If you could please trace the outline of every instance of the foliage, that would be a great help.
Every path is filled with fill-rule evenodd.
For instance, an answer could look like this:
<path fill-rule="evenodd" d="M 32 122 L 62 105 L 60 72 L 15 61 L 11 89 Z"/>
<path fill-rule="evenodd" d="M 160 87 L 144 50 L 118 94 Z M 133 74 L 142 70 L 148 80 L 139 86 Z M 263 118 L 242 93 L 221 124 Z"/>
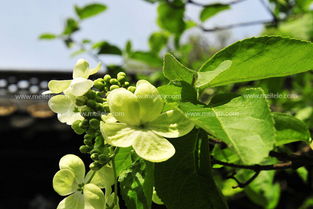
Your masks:
<path fill-rule="evenodd" d="M 111 179 L 105 173 L 99 174 L 102 169 L 108 167 L 113 169 L 114 188 L 105 188 L 105 199 L 110 206 L 118 208 L 122 203 L 118 200 L 123 199 L 128 209 L 148 209 L 153 207 L 153 201 L 170 209 L 226 209 L 233 198 L 244 194 L 249 200 L 250 207 L 275 208 L 281 203 L 281 196 L 286 188 L 280 186 L 282 172 L 298 176 L 306 185 L 312 178 L 312 144 L 311 134 L 313 126 L 312 94 L 313 64 L 311 57 L 313 53 L 312 36 L 312 14 L 310 10 L 311 1 L 297 0 L 269 1 L 270 5 L 263 4 L 272 17 L 271 21 L 267 23 L 263 32 L 266 36 L 249 38 L 236 42 L 229 46 L 208 46 L 198 38 L 190 37 L 188 43 L 183 43 L 181 37 L 190 29 L 196 27 L 205 32 L 219 31 L 223 27 L 207 28 L 193 20 L 187 19 L 186 8 L 190 4 L 200 7 L 199 18 L 201 22 L 206 22 L 216 15 L 233 8 L 239 1 L 211 4 L 202 4 L 191 0 L 184 1 L 146 0 L 157 5 L 157 23 L 160 29 L 151 34 L 148 40 L 149 49 L 145 51 L 134 49 L 130 40 L 123 49 L 107 40 L 95 42 L 88 40 L 74 41 L 73 34 L 79 31 L 81 22 L 106 10 L 106 6 L 97 3 L 75 8 L 77 17 L 67 19 L 64 30 L 58 35 L 48 33 L 42 34 L 39 38 L 48 40 L 61 39 L 70 47 L 77 47 L 75 54 L 88 53 L 99 60 L 99 55 L 115 55 L 123 58 L 123 64 L 116 66 L 106 66 L 109 74 L 95 80 L 88 78 L 100 69 L 100 65 L 91 69 L 86 61 L 80 60 L 75 66 L 72 80 L 49 82 L 49 93 L 59 94 L 50 98 L 49 107 L 58 114 L 59 121 L 69 124 L 77 134 L 84 135 L 83 145 L 79 148 L 81 152 L 89 155 L 93 162 L 89 166 L 99 181 Z M 66 183 L 65 189 L 75 187 L 73 173 L 61 171 L 67 174 L 62 175 L 58 182 Z M 312 205 L 312 198 L 308 194 L 301 196 L 295 207 L 308 208 Z M 128 79 L 124 72 L 137 72 L 138 84 L 132 85 L 133 80 Z M 108 207 L 108 204 L 90 206 L 95 209 Z M 80 186 L 83 191 L 88 182 L 84 182 Z M 55 190 L 60 193 L 59 189 L 56 185 Z M 77 208 L 84 204 L 82 201 Z"/>

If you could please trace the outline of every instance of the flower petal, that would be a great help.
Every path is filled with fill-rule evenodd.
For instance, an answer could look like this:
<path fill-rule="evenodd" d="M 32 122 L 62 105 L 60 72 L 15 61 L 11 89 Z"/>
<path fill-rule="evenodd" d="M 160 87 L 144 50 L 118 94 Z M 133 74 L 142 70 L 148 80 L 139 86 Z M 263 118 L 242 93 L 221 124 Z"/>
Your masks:
<path fill-rule="evenodd" d="M 65 94 L 77 96 L 81 96 L 88 92 L 91 88 L 93 85 L 93 81 L 83 78 L 77 78 L 73 79 L 69 87 L 64 92 Z"/>
<path fill-rule="evenodd" d="M 101 169 L 96 171 L 93 177 L 90 182 L 91 183 L 96 185 L 101 188 L 105 188 L 107 193 L 107 191 L 114 183 L 114 175 L 113 168 L 109 166 L 103 166 Z M 89 179 L 92 174 L 93 171 L 89 172 L 88 173 L 85 179 Z"/>
<path fill-rule="evenodd" d="M 167 160 L 172 157 L 175 153 L 175 149 L 174 147 L 169 141 L 162 137 L 157 135 L 151 131 L 136 131 L 138 132 L 136 136 L 137 136 L 133 143 L 133 147 L 136 153 L 142 158 L 149 161 L 154 162 L 162 162 Z"/>
<path fill-rule="evenodd" d="M 120 209 L 119 204 L 115 204 L 114 200 L 115 198 L 115 194 L 113 191 L 111 194 L 107 195 L 106 193 L 105 197 L 106 195 L 106 204 L 107 208 L 118 209 Z M 117 197 L 117 203 L 119 202 L 118 195 Z"/>
<path fill-rule="evenodd" d="M 155 191 L 155 187 L 153 187 L 152 201 L 157 204 L 160 205 L 164 205 L 164 203 L 163 202 L 157 194 L 156 189 Z"/>
<path fill-rule="evenodd" d="M 76 191 L 78 187 L 78 185 L 75 178 L 77 177 L 75 175 L 71 170 L 67 169 L 63 169 L 61 170 L 60 170 L 54 175 L 53 180 L 53 187 L 54 189 L 59 195 L 64 196 L 68 195 Z"/>
<path fill-rule="evenodd" d="M 67 154 L 60 159 L 59 164 L 60 169 L 68 169 L 72 171 L 75 175 L 78 181 L 78 183 L 83 183 L 84 178 L 85 174 L 85 166 L 83 162 L 78 156 L 71 154 Z"/>
<path fill-rule="evenodd" d="M 100 125 L 100 130 L 107 143 L 114 146 L 121 147 L 128 147 L 132 145 L 133 141 L 136 136 L 136 130 L 123 123 L 107 123 L 101 122 Z"/>
<path fill-rule="evenodd" d="M 83 195 L 79 192 L 77 192 L 65 198 L 58 204 L 57 209 L 84 209 L 84 200 Z"/>
<path fill-rule="evenodd" d="M 67 112 L 71 107 L 72 109 L 73 104 L 71 99 L 67 96 L 63 95 L 58 95 L 54 96 L 48 101 L 48 105 L 53 112 L 58 113 L 63 113 Z"/>
<path fill-rule="evenodd" d="M 75 121 L 79 120 L 83 120 L 84 119 L 79 112 L 74 112 L 71 110 L 65 113 L 58 114 L 58 120 L 63 123 L 66 123 L 68 125 L 72 125 Z"/>
<path fill-rule="evenodd" d="M 86 80 L 89 76 L 94 74 L 98 72 L 101 68 L 101 64 L 99 63 L 95 68 L 91 69 L 89 69 L 89 64 L 86 60 L 82 59 L 79 59 L 76 64 L 73 71 L 73 78 L 86 78 Z"/>
<path fill-rule="evenodd" d="M 169 138 L 175 138 L 180 137 L 187 134 L 188 133 L 194 128 L 194 124 L 189 120 L 181 113 L 177 110 L 170 110 L 162 114 L 155 120 L 147 124 L 146 127 L 161 136 Z"/>
<path fill-rule="evenodd" d="M 60 93 L 62 92 L 70 86 L 71 82 L 71 80 L 51 80 L 50 82 L 49 80 L 48 87 L 52 94 L 53 93 Z"/>
<path fill-rule="evenodd" d="M 137 98 L 134 94 L 127 90 L 123 88 L 119 88 L 114 90 L 108 95 L 107 100 L 110 110 L 110 111 L 115 118 L 119 121 L 123 123 L 126 123 L 130 125 L 139 125 L 140 122 L 139 113 L 140 110 L 139 105 Z"/>
<path fill-rule="evenodd" d="M 89 63 L 85 60 L 83 59 L 79 59 L 76 63 L 74 68 L 73 71 L 73 76 L 74 80 L 76 78 L 86 78 L 85 76 L 86 72 L 89 67 Z"/>
<path fill-rule="evenodd" d="M 87 78 L 91 75 L 96 74 L 101 68 L 102 64 L 101 63 L 97 63 L 99 64 L 94 68 L 90 69 L 87 70 L 87 74 L 88 74 Z"/>
<path fill-rule="evenodd" d="M 152 121 L 158 117 L 160 115 L 164 105 L 164 103 L 157 89 L 151 84 L 148 81 L 144 80 L 139 80 L 136 85 L 136 90 L 134 94 L 137 96 L 139 102 L 140 108 L 140 118 L 142 123 L 146 123 L 147 122 Z"/>
<path fill-rule="evenodd" d="M 90 183 L 85 185 L 83 191 L 85 203 L 85 208 L 83 209 L 105 209 L 105 199 L 104 194 L 101 189 L 97 186 L 93 184 Z"/>

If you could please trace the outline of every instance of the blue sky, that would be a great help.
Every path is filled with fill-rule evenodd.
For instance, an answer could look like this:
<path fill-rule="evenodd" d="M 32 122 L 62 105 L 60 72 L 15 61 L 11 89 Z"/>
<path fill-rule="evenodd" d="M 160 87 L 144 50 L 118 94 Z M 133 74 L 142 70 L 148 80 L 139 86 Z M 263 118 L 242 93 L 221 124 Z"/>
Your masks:
<path fill-rule="evenodd" d="M 75 62 L 77 58 L 70 57 L 71 51 L 67 49 L 61 41 L 39 41 L 37 38 L 39 34 L 46 32 L 52 32 L 57 33 L 62 30 L 64 19 L 74 15 L 73 8 L 73 4 L 83 5 L 94 1 L 82 0 L 29 0 L 25 1 L 21 0 L 1 1 L 0 24 L 0 69 L 37 70 L 67 70 L 71 68 Z M 159 30 L 155 22 L 156 14 L 156 5 L 147 3 L 142 0 L 97 0 L 108 6 L 108 10 L 104 13 L 96 17 L 86 20 L 82 25 L 82 31 L 75 35 L 75 39 L 89 38 L 95 41 L 108 40 L 116 45 L 123 46 L 127 40 L 132 40 L 134 48 L 139 49 L 143 49 L 147 48 L 147 38 L 151 32 Z M 248 0 L 242 3 L 234 5 L 233 9 L 218 15 L 210 20 L 206 25 L 207 27 L 256 20 L 265 20 L 270 19 L 269 15 L 259 2 L 258 0 Z M 232 30 L 233 38 L 236 40 L 256 35 L 262 30 L 262 26 L 251 26 L 239 28 Z M 187 11 L 188 16 L 196 20 L 198 17 L 199 8 L 195 6 L 188 6 Z M 224 1 L 201 0 L 196 1 L 208 3 L 219 2 Z M 111 62 L 117 60 L 111 57 L 107 57 L 104 61 Z M 206 34 L 209 40 L 214 36 L 211 34 Z M 80 56 L 88 59 L 93 63 L 90 57 L 86 56 Z"/>

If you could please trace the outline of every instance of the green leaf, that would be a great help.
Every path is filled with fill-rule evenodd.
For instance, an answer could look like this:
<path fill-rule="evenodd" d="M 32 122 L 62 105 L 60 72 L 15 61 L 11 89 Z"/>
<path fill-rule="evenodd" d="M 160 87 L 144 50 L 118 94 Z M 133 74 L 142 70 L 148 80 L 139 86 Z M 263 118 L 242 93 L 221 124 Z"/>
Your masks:
<path fill-rule="evenodd" d="M 74 57 L 86 52 L 86 50 L 84 49 L 81 49 L 77 50 L 73 52 L 72 52 L 70 56 L 73 57 Z"/>
<path fill-rule="evenodd" d="M 195 72 L 189 69 L 182 64 L 172 55 L 168 53 L 168 54 L 165 55 L 164 60 L 163 73 L 165 77 L 171 81 L 184 81 L 190 84 L 192 83 L 193 77 L 193 76 Z"/>
<path fill-rule="evenodd" d="M 311 5 L 312 5 L 313 1 L 311 0 L 296 0 L 296 5 L 302 10 L 301 12 L 309 10 Z"/>
<path fill-rule="evenodd" d="M 234 151 L 229 148 L 225 148 L 223 149 L 219 146 L 214 146 L 214 148 L 212 152 L 212 156 L 216 159 L 222 161 L 230 163 L 238 163 L 236 162 L 240 161 L 239 157 Z M 218 165 L 218 167 L 222 167 L 220 166 Z"/>
<path fill-rule="evenodd" d="M 200 72 L 197 73 L 197 79 L 195 83 L 195 86 L 198 88 L 202 86 L 204 86 L 208 83 L 209 83 L 213 80 L 223 72 L 227 70 L 231 67 L 232 63 L 233 62 L 229 60 L 225 60 L 219 65 L 217 67 L 214 71 Z"/>
<path fill-rule="evenodd" d="M 79 30 L 80 28 L 79 29 L 79 24 L 76 20 L 72 18 L 68 18 L 66 21 L 65 26 L 63 31 L 63 35 L 70 35 Z"/>
<path fill-rule="evenodd" d="M 57 38 L 57 35 L 50 33 L 44 33 L 40 35 L 39 38 L 39 39 L 44 40 L 52 40 Z"/>
<path fill-rule="evenodd" d="M 166 85 L 165 85 L 158 87 L 158 90 L 162 98 L 169 103 L 178 102 L 176 103 L 183 102 L 190 102 L 197 103 L 197 93 L 195 89 L 189 84 L 185 82 L 181 82 L 180 85 L 180 86 L 172 84 Z"/>
<path fill-rule="evenodd" d="M 311 197 L 313 196 L 309 197 L 305 200 L 301 206 L 301 207 L 298 208 L 301 209 L 309 209 L 313 207 L 313 197 Z"/>
<path fill-rule="evenodd" d="M 299 175 L 299 176 L 303 181 L 305 184 L 308 180 L 309 174 L 308 170 L 304 167 L 301 167 L 296 170 L 298 175 Z"/>
<path fill-rule="evenodd" d="M 211 72 L 207 74 L 215 74 L 214 70 L 223 62 L 227 60 L 233 61 L 231 67 L 217 75 L 212 80 L 202 87 L 209 86 L 220 86 L 233 83 L 256 80 L 274 77 L 280 77 L 299 73 L 311 70 L 313 67 L 313 60 L 311 57 L 313 53 L 313 44 L 309 42 L 279 37 L 261 37 L 257 38 L 251 38 L 240 41 L 222 50 L 216 54 L 210 59 L 200 68 L 199 72 Z"/>
<path fill-rule="evenodd" d="M 275 183 L 274 180 L 275 171 L 261 171 L 258 177 L 255 179 L 248 185 L 244 188 L 246 194 L 252 201 L 258 205 L 262 206 L 262 208 L 271 209 L 277 208 L 276 207 L 280 198 L 280 187 L 279 183 Z M 238 178 L 243 182 L 253 175 L 253 171 L 245 170 L 241 170 L 240 172 L 241 178 Z M 270 164 L 269 161 L 268 164 Z"/>
<path fill-rule="evenodd" d="M 144 63 L 150 66 L 155 67 L 161 67 L 162 65 L 162 60 L 158 57 L 160 56 L 153 54 L 155 53 L 140 51 L 134 51 L 136 52 L 132 52 L 129 56 L 130 59 L 136 60 Z"/>
<path fill-rule="evenodd" d="M 122 196 L 125 202 L 128 209 L 150 209 L 151 207 L 152 194 L 153 190 L 154 178 L 154 167 L 152 163 L 140 161 L 137 161 L 134 165 L 121 175 L 119 179 L 121 190 Z"/>
<path fill-rule="evenodd" d="M 104 54 L 121 55 L 122 53 L 122 52 L 119 47 L 116 46 L 109 43 L 110 42 L 104 41 L 100 41 L 102 42 L 98 42 L 94 44 L 93 44 L 92 48 L 94 49 L 98 49 L 98 54 Z"/>
<path fill-rule="evenodd" d="M 185 29 L 184 14 L 185 10 L 184 6 L 165 3 L 160 3 L 157 10 L 158 12 L 157 22 L 160 27 L 161 28 L 170 32 L 174 34 L 181 34 Z"/>
<path fill-rule="evenodd" d="M 312 40 L 313 36 L 313 28 L 311 27 L 313 23 L 313 13 L 307 13 L 303 14 L 300 14 L 294 15 L 290 17 L 285 21 L 284 21 L 280 24 L 279 24 L 278 28 L 267 28 L 264 34 L 267 35 L 276 35 L 285 36 L 298 39 L 307 40 Z"/>
<path fill-rule="evenodd" d="M 195 154 L 198 131 L 195 130 L 185 136 L 178 139 L 171 140 L 176 149 L 175 155 L 167 161 L 155 165 L 155 186 L 157 193 L 168 209 L 226 209 L 228 208 L 222 197 L 220 196 L 220 192 L 217 187 L 210 172 L 205 174 L 198 172 L 197 168 L 198 162 Z M 210 169 L 210 165 L 206 164 L 208 170 Z"/>
<path fill-rule="evenodd" d="M 281 113 L 272 113 L 273 117 L 275 121 L 276 135 L 276 146 L 278 146 L 298 141 L 304 141 L 308 143 L 311 141 L 310 133 L 309 130 L 304 122 L 290 115 Z"/>
<path fill-rule="evenodd" d="M 125 47 L 125 51 L 128 55 L 129 54 L 132 52 L 132 43 L 129 39 L 126 43 Z"/>
<path fill-rule="evenodd" d="M 266 157 L 267 157 L 275 142 L 275 133 L 273 121 L 264 93 L 262 89 L 246 89 L 241 96 L 233 98 L 230 102 L 217 106 L 212 107 L 201 105 L 196 105 L 189 103 L 182 103 L 178 106 L 185 114 L 185 115 L 197 125 L 218 139 L 223 141 L 236 153 L 244 164 L 256 164 L 261 162 Z"/>
<path fill-rule="evenodd" d="M 200 20 L 203 22 L 219 13 L 225 10 L 231 9 L 229 8 L 231 7 L 227 4 L 223 4 L 218 3 L 214 4 L 206 5 L 202 10 L 200 14 Z"/>
<path fill-rule="evenodd" d="M 155 53 L 159 53 L 166 45 L 168 40 L 168 35 L 164 32 L 155 32 L 151 34 L 149 38 L 149 42 L 150 50 Z"/>
<path fill-rule="evenodd" d="M 107 9 L 107 6 L 102 4 L 96 3 L 92 3 L 94 4 L 89 4 L 83 7 L 75 6 L 75 9 L 76 13 L 81 20 L 89 18 L 97 15 L 103 12 Z"/>
<path fill-rule="evenodd" d="M 130 167 L 132 163 L 131 156 L 132 151 L 131 147 L 126 147 L 128 148 L 119 148 L 119 150 L 114 159 L 115 163 L 116 171 L 116 175 L 119 176 L 122 172 Z"/>

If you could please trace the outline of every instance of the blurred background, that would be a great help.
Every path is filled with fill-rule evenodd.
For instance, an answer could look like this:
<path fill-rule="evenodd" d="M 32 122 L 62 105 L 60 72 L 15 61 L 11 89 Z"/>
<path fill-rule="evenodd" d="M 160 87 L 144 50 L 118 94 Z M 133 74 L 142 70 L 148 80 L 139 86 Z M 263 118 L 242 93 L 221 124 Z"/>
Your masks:
<path fill-rule="evenodd" d="M 72 68 L 78 58 L 86 58 L 93 67 L 100 62 L 104 64 L 100 73 L 101 77 L 105 73 L 115 74 L 120 71 L 126 71 L 134 81 L 143 78 L 157 84 L 167 83 L 161 72 L 163 54 L 169 51 L 190 68 L 197 69 L 200 65 L 217 51 L 234 42 L 245 38 L 262 35 L 280 35 L 310 41 L 313 37 L 313 14 L 310 0 L 213 0 L 100 0 L 96 1 L 82 0 L 57 1 L 53 0 L 32 0 L 24 1 L 12 0 L 1 2 L 0 25 L 0 127 L 1 144 L 0 151 L 1 172 L 0 209 L 46 209 L 55 208 L 61 198 L 52 190 L 52 178 L 58 167 L 58 161 L 64 154 L 72 153 L 85 157 L 77 150 L 82 143 L 82 137 L 75 135 L 70 127 L 59 122 L 47 106 L 49 96 L 40 94 L 47 89 L 48 80 L 72 79 Z M 261 86 L 269 93 L 294 93 L 298 95 L 293 101 L 282 98 L 274 98 L 270 101 L 275 111 L 288 112 L 305 121 L 312 128 L 312 74 L 302 74 L 289 78 L 269 79 L 257 82 L 252 82 L 215 89 L 215 93 L 229 91 L 234 91 L 247 86 Z M 231 192 L 225 189 L 233 208 L 292 208 L 298 208 L 312 191 L 305 183 L 300 175 L 281 173 L 279 177 L 283 184 L 288 184 L 289 190 L 283 190 L 280 198 L 272 198 L 266 189 L 255 191 L 264 195 L 265 201 L 260 203 L 246 197 L 239 192 Z"/>

